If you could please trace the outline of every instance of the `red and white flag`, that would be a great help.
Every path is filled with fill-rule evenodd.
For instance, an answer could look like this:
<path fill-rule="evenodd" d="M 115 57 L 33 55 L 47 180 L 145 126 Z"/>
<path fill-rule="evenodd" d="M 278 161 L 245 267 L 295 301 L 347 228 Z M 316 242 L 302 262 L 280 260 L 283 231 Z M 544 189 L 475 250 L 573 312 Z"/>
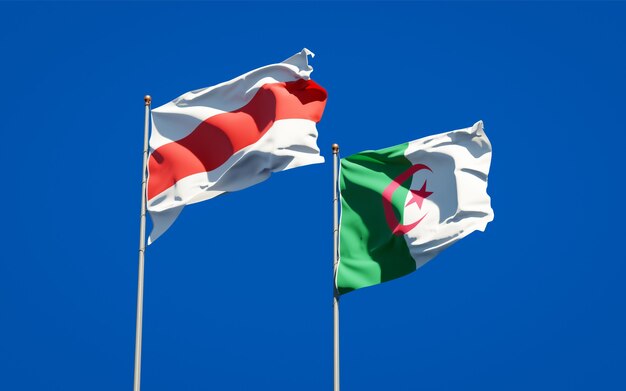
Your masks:
<path fill-rule="evenodd" d="M 170 227 L 186 205 L 210 199 L 224 193 L 240 190 L 263 181 L 275 172 L 306 165 L 325 162 L 318 149 L 316 123 L 321 120 L 328 93 L 309 78 L 313 68 L 308 65 L 308 57 L 312 52 L 304 49 L 281 63 L 261 67 L 231 80 L 211 87 L 189 92 L 162 106 L 152 110 L 152 127 L 147 189 L 147 206 L 153 222 L 153 229 L 148 240 L 149 245 Z"/>

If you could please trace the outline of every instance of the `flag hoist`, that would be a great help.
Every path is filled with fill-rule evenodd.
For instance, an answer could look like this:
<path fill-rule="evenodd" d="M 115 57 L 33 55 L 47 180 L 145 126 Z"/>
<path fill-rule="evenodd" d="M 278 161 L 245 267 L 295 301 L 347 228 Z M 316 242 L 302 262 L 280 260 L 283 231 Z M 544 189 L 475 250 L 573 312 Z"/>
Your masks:
<path fill-rule="evenodd" d="M 137 302 L 136 325 L 135 359 L 134 364 L 134 391 L 140 391 L 141 360 L 142 334 L 143 302 L 144 278 L 144 259 L 146 243 L 145 233 L 146 231 L 146 195 L 147 173 L 148 149 L 149 121 L 150 115 L 151 97 L 147 94 L 144 98 L 145 108 L 144 133 L 143 155 L 142 176 L 142 186 L 140 224 L 139 256 L 138 267 L 138 279 Z"/>
<path fill-rule="evenodd" d="M 339 229 L 338 224 L 338 162 L 339 144 L 332 144 L 333 160 L 333 244 L 333 266 L 334 270 L 333 275 L 336 275 L 339 258 L 338 245 L 338 233 Z M 340 387 L 339 360 L 339 292 L 335 287 L 333 294 L 333 342 L 334 382 L 334 391 L 339 391 Z"/>

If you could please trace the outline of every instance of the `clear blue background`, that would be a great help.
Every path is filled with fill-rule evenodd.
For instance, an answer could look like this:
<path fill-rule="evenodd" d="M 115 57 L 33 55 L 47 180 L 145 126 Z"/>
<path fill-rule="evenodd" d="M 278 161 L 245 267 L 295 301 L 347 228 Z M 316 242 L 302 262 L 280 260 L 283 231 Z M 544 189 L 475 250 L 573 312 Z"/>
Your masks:
<path fill-rule="evenodd" d="M 341 302 L 342 390 L 626 390 L 626 269 L 624 251 L 624 162 L 626 94 L 626 3 L 136 3 L 0 3 L 0 145 L 2 228 L 0 239 L 0 390 L 123 390 L 132 388 L 143 127 L 144 93 L 153 95 L 154 108 L 189 90 L 216 84 L 262 65 L 278 62 L 306 47 L 315 52 L 313 78 L 330 92 L 325 115 L 318 127 L 325 164 L 279 173 L 258 186 L 186 208 L 176 224 L 147 251 L 142 390 L 331 390 L 332 379 L 332 142 L 340 143 L 342 155 L 394 145 L 434 133 L 466 127 L 482 118 L 494 149 L 489 188 L 496 217 L 484 233 L 474 233 L 408 277 L 345 295 Z"/>

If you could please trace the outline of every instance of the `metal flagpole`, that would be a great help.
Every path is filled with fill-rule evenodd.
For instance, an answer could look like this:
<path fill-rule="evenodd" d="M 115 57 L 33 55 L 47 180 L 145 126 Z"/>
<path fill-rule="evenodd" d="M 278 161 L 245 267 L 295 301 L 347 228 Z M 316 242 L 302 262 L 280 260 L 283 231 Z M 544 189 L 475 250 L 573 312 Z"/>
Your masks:
<path fill-rule="evenodd" d="M 149 117 L 150 113 L 151 97 L 147 95 L 144 97 L 145 105 L 144 137 L 143 158 L 142 185 L 141 205 L 140 228 L 138 279 L 137 302 L 136 327 L 135 361 L 134 372 L 134 391 L 140 391 L 141 362 L 142 334 L 143 302 L 144 278 L 144 258 L 146 242 L 145 238 L 146 222 L 146 193 L 147 171 L 148 149 Z"/>
<path fill-rule="evenodd" d="M 333 232 L 334 246 L 334 263 L 333 261 L 334 271 L 333 275 L 336 277 L 338 262 L 338 160 L 339 144 L 332 144 L 333 158 L 333 192 L 334 196 L 333 201 L 333 212 L 334 228 Z M 334 308 L 334 387 L 334 391 L 340 391 L 339 355 L 339 293 L 334 285 L 333 310 Z"/>

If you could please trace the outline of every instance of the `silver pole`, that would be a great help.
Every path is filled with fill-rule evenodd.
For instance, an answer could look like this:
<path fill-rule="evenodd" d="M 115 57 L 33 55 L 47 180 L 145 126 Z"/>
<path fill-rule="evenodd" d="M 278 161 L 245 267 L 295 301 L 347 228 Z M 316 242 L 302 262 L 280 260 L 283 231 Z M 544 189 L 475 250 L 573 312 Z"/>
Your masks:
<path fill-rule="evenodd" d="M 143 160 L 142 183 L 141 205 L 140 226 L 139 254 L 138 277 L 137 303 L 136 326 L 135 362 L 134 371 L 134 391 L 140 391 L 141 363 L 142 337 L 143 301 L 144 281 L 144 259 L 146 240 L 145 241 L 146 219 L 146 194 L 147 172 L 148 148 L 149 117 L 150 113 L 151 97 L 147 95 L 144 97 L 145 105 L 144 137 Z"/>
<path fill-rule="evenodd" d="M 332 144 L 333 158 L 333 212 L 334 228 L 333 232 L 334 246 L 334 260 L 333 264 L 334 268 L 334 276 L 336 276 L 338 263 L 338 160 L 339 144 Z M 339 294 L 335 286 L 334 289 L 333 305 L 334 313 L 334 391 L 340 391 L 339 355 Z"/>

